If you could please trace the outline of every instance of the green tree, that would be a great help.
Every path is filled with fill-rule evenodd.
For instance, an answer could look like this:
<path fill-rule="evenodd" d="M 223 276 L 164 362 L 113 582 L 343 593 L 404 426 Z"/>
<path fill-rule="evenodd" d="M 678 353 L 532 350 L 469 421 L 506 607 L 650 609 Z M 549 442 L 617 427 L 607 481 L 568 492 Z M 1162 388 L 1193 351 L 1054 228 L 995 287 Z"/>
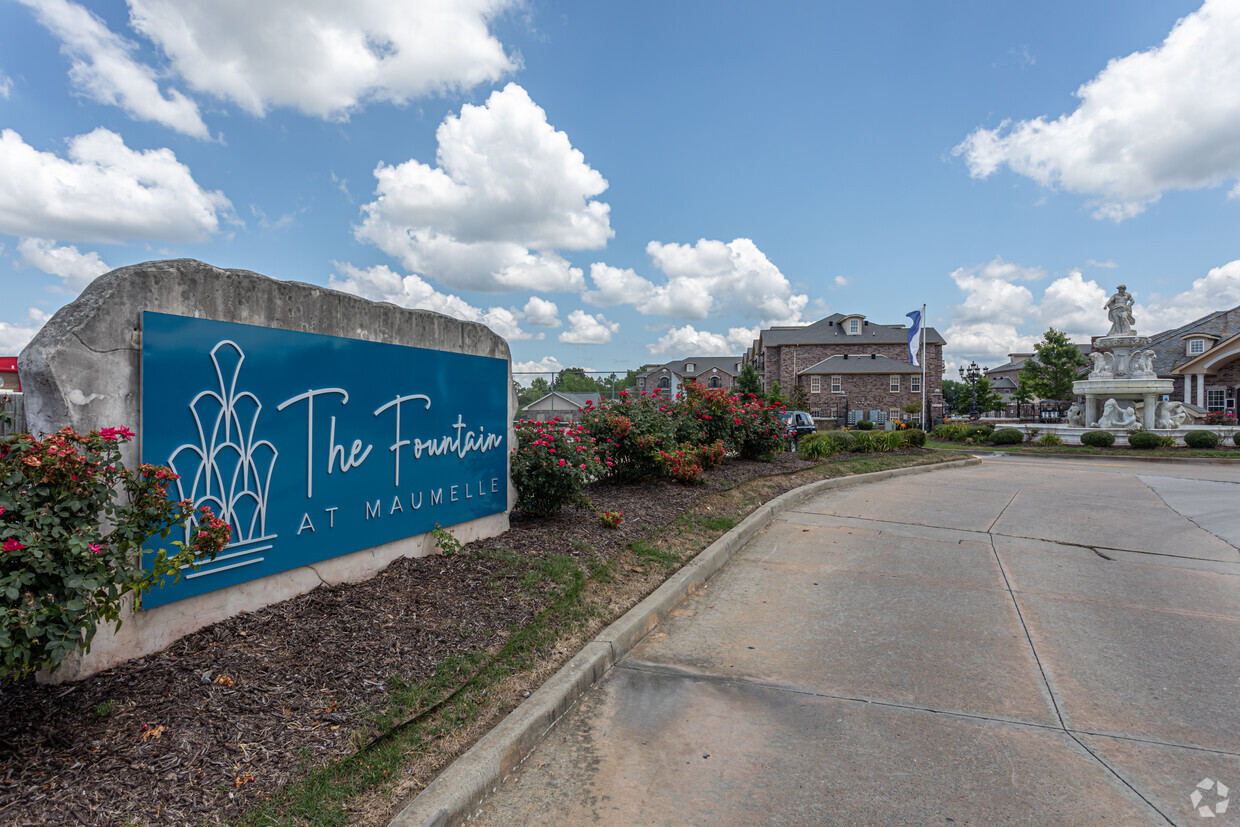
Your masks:
<path fill-rule="evenodd" d="M 783 395 L 779 381 L 774 381 L 765 396 L 769 404 L 782 404 L 786 405 L 786 401 Z"/>
<path fill-rule="evenodd" d="M 976 381 L 976 390 L 977 408 L 980 413 L 991 411 L 1003 410 L 1005 406 L 1003 397 L 991 389 L 989 378 L 981 377 Z M 965 401 L 966 411 L 973 400 L 971 391 Z"/>
<path fill-rule="evenodd" d="M 1025 377 L 1023 375 L 1019 377 L 1017 389 L 1013 395 L 1014 400 L 1017 402 L 1017 415 L 1020 419 L 1022 406 L 1029 403 L 1033 402 L 1037 396 L 1030 387 Z"/>
<path fill-rule="evenodd" d="M 1073 396 L 1072 385 L 1080 376 L 1082 369 L 1089 364 L 1088 360 L 1064 333 L 1051 328 L 1046 333 L 1042 342 L 1035 346 L 1035 356 L 1025 361 L 1020 372 L 1020 378 L 1037 397 L 1048 400 L 1070 400 Z"/>
<path fill-rule="evenodd" d="M 571 367 L 563 370 L 556 377 L 553 389 L 562 392 L 599 392 L 599 384 L 593 379 L 586 375 L 585 370 L 579 367 Z"/>
<path fill-rule="evenodd" d="M 530 384 L 529 388 L 523 388 L 518 391 L 518 402 L 521 409 L 525 408 L 532 403 L 545 396 L 551 392 L 551 387 L 547 380 L 542 377 L 536 377 Z"/>
<path fill-rule="evenodd" d="M 970 398 L 970 390 L 967 384 L 944 378 L 942 385 L 942 393 L 946 412 L 965 413 L 969 410 Z"/>
<path fill-rule="evenodd" d="M 737 391 L 742 394 L 752 394 L 756 396 L 761 395 L 761 383 L 759 375 L 754 367 L 752 363 L 746 363 L 739 374 L 737 382 Z"/>
<path fill-rule="evenodd" d="M 787 397 L 788 401 L 788 407 L 794 410 L 808 411 L 810 401 L 807 393 L 804 387 L 800 384 L 796 384 L 789 393 Z"/>

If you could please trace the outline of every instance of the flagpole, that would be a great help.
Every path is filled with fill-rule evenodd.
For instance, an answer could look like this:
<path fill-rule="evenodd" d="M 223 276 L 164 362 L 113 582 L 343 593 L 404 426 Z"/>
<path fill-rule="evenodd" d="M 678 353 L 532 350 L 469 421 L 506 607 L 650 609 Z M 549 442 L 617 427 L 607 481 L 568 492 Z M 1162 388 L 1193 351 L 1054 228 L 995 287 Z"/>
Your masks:
<path fill-rule="evenodd" d="M 923 372 L 921 387 L 922 391 L 922 422 L 920 423 L 923 431 L 927 431 L 926 382 L 926 358 L 925 354 L 926 336 L 925 332 L 926 326 L 926 304 L 923 304 L 920 329 L 921 343 L 921 364 Z"/>

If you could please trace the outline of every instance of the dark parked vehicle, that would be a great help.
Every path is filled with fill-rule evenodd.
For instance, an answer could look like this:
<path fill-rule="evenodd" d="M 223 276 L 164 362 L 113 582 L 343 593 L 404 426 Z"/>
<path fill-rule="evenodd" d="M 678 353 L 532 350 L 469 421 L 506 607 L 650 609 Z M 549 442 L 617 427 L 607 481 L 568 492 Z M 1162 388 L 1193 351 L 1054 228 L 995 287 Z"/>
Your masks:
<path fill-rule="evenodd" d="M 787 411 L 779 416 L 784 424 L 786 436 L 794 438 L 814 433 L 818 430 L 813 418 L 809 413 L 802 411 Z"/>

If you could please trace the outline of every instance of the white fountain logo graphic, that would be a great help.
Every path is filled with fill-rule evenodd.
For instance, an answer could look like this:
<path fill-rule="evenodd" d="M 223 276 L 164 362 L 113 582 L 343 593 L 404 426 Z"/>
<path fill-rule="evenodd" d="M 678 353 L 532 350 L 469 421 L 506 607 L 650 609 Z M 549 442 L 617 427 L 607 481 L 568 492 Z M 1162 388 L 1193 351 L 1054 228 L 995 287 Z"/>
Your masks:
<path fill-rule="evenodd" d="M 179 498 L 192 500 L 195 511 L 206 504 L 232 528 L 232 541 L 210 566 L 186 575 L 190 579 L 261 562 L 263 557 L 255 555 L 273 547 L 269 542 L 278 536 L 265 531 L 269 489 L 278 453 L 269 441 L 255 439 L 255 431 L 262 408 L 261 402 L 249 391 L 237 393 L 237 382 L 246 354 L 232 340 L 221 340 L 210 351 L 218 383 L 218 391 L 208 390 L 198 393 L 188 406 L 197 426 L 198 444 L 183 444 L 173 451 L 167 462 L 180 477 L 177 483 Z M 185 526 L 186 542 L 191 535 L 196 518 L 192 518 Z M 178 456 L 186 470 L 177 467 Z"/>

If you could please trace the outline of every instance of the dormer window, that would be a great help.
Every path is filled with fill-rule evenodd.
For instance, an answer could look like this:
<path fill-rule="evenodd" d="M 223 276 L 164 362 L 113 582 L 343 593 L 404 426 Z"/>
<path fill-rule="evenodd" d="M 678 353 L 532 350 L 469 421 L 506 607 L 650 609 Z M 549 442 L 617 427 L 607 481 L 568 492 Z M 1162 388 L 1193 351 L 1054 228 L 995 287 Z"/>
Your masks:
<path fill-rule="evenodd" d="M 695 363 L 687 362 L 685 368 L 686 373 L 693 373 L 695 370 Z"/>
<path fill-rule="evenodd" d="M 1203 354 L 1206 350 L 1206 340 L 1202 338 L 1194 338 L 1188 340 L 1188 355 L 1196 355 Z"/>
<path fill-rule="evenodd" d="M 856 318 L 848 320 L 848 333 L 851 335 L 859 335 L 861 323 L 859 319 Z"/>

